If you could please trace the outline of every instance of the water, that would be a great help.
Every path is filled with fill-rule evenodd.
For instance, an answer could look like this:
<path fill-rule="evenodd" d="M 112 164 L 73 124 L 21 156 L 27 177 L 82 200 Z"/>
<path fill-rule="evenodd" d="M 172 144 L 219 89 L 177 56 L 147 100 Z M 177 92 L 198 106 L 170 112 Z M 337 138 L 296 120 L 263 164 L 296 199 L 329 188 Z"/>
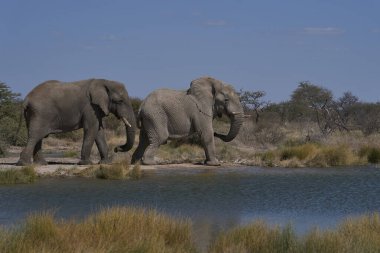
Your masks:
<path fill-rule="evenodd" d="M 190 217 L 194 223 L 197 239 L 207 241 L 220 231 L 242 224 L 246 224 L 256 219 L 262 219 L 271 224 L 285 225 L 291 222 L 298 233 L 304 233 L 315 226 L 322 228 L 332 228 L 346 217 L 380 211 L 380 168 L 360 168 L 313 169 L 255 168 L 169 169 L 147 172 L 141 181 L 112 181 L 74 178 L 70 179 L 43 179 L 34 184 L 24 185 L 0 186 L 0 224 L 5 225 L 16 224 L 29 213 L 41 210 L 55 210 L 57 216 L 80 218 L 104 206 L 127 205 L 154 208 L 174 216 Z"/>

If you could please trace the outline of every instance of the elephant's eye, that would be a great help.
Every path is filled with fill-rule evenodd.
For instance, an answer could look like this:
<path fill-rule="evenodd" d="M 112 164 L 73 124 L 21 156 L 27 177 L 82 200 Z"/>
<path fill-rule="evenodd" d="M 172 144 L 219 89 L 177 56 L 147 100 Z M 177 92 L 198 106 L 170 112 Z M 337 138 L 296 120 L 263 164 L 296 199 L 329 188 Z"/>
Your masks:
<path fill-rule="evenodd" d="M 123 100 L 114 100 L 114 103 L 118 104 L 122 104 L 123 102 Z"/>

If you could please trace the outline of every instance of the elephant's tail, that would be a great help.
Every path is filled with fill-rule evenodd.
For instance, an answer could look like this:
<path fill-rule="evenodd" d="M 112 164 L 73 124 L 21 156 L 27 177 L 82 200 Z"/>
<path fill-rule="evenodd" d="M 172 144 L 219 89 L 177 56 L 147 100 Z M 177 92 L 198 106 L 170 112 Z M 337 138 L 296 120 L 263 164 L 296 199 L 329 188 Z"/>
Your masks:
<path fill-rule="evenodd" d="M 13 144 L 16 145 L 17 145 L 19 137 L 19 135 L 22 125 L 22 120 L 23 116 L 26 117 L 26 113 L 28 105 L 28 103 L 27 99 L 25 99 L 20 110 L 18 125 L 17 129 L 13 137 Z"/>

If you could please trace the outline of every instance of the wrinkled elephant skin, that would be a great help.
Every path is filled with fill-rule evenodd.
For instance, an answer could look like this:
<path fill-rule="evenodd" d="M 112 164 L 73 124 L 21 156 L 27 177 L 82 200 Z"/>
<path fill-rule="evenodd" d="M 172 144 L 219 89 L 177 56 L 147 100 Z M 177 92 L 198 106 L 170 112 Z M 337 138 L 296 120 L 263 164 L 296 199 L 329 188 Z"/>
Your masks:
<path fill-rule="evenodd" d="M 24 115 L 28 130 L 28 139 L 27 144 L 20 156 L 18 165 L 32 164 L 32 157 L 34 163 L 43 164 L 47 164 L 41 153 L 42 139 L 52 133 L 60 133 L 67 132 L 82 128 L 84 129 L 84 134 L 80 164 L 91 164 L 90 155 L 92 146 L 95 142 L 99 151 L 102 163 L 108 163 L 108 149 L 104 133 L 102 122 L 103 117 L 107 116 L 110 112 L 125 123 L 127 139 L 127 141 L 123 146 L 117 147 L 118 151 L 127 151 L 133 147 L 136 123 L 130 99 L 124 85 L 119 82 L 101 79 L 91 79 L 80 81 L 67 83 L 63 83 L 59 81 L 47 81 L 34 88 L 26 97 L 24 101 Z"/>
<path fill-rule="evenodd" d="M 159 146 L 165 143 L 168 139 L 185 137 L 197 133 L 200 137 L 204 148 L 206 159 L 204 164 L 211 165 L 220 165 L 216 157 L 215 152 L 214 135 L 226 142 L 233 140 L 237 135 L 242 124 L 244 116 L 243 109 L 238 96 L 233 87 L 211 77 L 203 77 L 192 81 L 190 87 L 187 91 L 178 91 L 166 89 L 160 89 L 153 92 L 144 100 L 140 108 L 138 119 L 141 123 L 140 140 L 139 145 L 132 157 L 132 164 L 140 160 L 145 164 L 155 164 L 154 155 Z M 212 124 L 213 119 L 217 116 L 221 116 L 224 114 L 230 118 L 231 124 L 230 129 L 227 135 L 215 133 Z"/>

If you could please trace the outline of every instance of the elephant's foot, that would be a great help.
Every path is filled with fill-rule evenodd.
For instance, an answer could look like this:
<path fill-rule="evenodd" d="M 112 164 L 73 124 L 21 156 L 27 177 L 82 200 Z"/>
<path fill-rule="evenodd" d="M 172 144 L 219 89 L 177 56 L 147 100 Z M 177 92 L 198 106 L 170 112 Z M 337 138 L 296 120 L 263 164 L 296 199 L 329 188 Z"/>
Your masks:
<path fill-rule="evenodd" d="M 216 159 L 215 160 L 205 161 L 205 165 L 212 166 L 220 166 L 221 165 L 219 161 Z"/>
<path fill-rule="evenodd" d="M 16 166 L 27 166 L 32 164 L 31 161 L 27 161 L 20 159 L 16 164 Z"/>
<path fill-rule="evenodd" d="M 80 160 L 78 163 L 78 165 L 92 165 L 93 163 L 89 160 Z"/>

